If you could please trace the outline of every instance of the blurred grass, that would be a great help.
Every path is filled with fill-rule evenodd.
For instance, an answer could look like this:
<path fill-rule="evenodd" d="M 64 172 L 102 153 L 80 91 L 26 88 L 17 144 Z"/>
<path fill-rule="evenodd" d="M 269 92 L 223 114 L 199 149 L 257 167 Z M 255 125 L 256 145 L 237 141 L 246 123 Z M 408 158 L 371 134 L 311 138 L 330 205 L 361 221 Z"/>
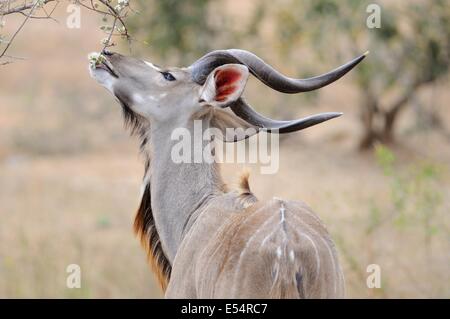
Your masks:
<path fill-rule="evenodd" d="M 131 230 L 133 209 L 138 203 L 139 187 L 135 182 L 139 180 L 140 165 L 131 158 L 111 160 L 106 157 L 79 156 L 75 159 L 66 157 L 38 158 L 24 158 L 20 161 L 4 163 L 0 174 L 0 195 L 2 222 L 0 226 L 0 297 L 155 297 L 160 296 L 146 263 L 146 258 Z M 73 263 L 80 265 L 82 272 L 82 289 L 68 289 L 65 285 L 67 265 Z"/>
<path fill-rule="evenodd" d="M 145 255 L 131 229 L 134 212 L 138 206 L 143 165 L 137 154 L 137 142 L 123 130 L 120 108 L 110 95 L 88 77 L 86 54 L 97 48 L 103 34 L 94 31 L 98 26 L 96 17 L 82 15 L 82 29 L 69 31 L 63 26 L 36 22 L 21 35 L 13 49 L 28 54 L 28 60 L 0 68 L 0 297 L 147 298 L 162 296 L 147 265 Z M 396 148 L 378 147 L 374 152 L 361 154 L 354 151 L 357 135 L 361 133 L 357 120 L 357 95 L 343 80 L 311 100 L 294 97 L 282 97 L 253 80 L 248 85 L 248 98 L 260 111 L 280 118 L 333 110 L 345 112 L 345 116 L 328 124 L 285 137 L 280 149 L 280 169 L 277 175 L 259 175 L 258 165 L 249 165 L 252 171 L 250 185 L 259 198 L 266 199 L 276 196 L 305 201 L 325 220 L 336 242 L 344 268 L 348 297 L 420 297 L 450 298 L 449 270 L 450 258 L 449 212 L 450 208 L 450 150 L 447 140 L 435 131 L 426 130 L 410 133 L 416 119 L 407 112 L 399 125 L 401 146 Z M 449 99 L 448 82 L 434 87 L 432 92 L 424 90 L 420 98 L 426 102 L 431 95 L 443 122 L 450 126 L 450 115 L 444 107 Z M 366 266 L 373 263 L 381 265 L 382 289 L 371 290 L 366 287 Z M 66 288 L 66 266 L 73 263 L 80 265 L 82 272 L 82 289 Z M 240 166 L 226 165 L 223 174 L 229 182 L 234 182 Z M 64 21 L 65 13 L 62 7 L 56 17 Z M 274 61 L 285 72 L 290 66 Z M 34 40 L 46 34 L 46 44 Z M 70 43 L 53 47 L 47 43 Z M 266 57 L 263 47 L 256 51 Z M 276 114 L 268 113 L 275 108 Z"/>

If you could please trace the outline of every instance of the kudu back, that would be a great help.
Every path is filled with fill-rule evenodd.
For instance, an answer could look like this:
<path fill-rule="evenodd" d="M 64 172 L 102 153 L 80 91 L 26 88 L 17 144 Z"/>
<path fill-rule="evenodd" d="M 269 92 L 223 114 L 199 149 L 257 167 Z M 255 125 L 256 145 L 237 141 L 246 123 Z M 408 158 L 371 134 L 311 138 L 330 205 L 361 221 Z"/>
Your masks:
<path fill-rule="evenodd" d="M 195 121 L 200 121 L 202 130 L 214 129 L 217 133 L 214 137 L 230 143 L 241 140 L 262 131 L 278 134 L 298 131 L 336 117 L 342 113 L 323 113 L 296 120 L 282 121 L 267 118 L 255 111 L 242 97 L 250 73 L 273 90 L 291 94 L 315 90 L 336 81 L 359 63 L 365 54 L 328 73 L 308 79 L 295 79 L 284 76 L 257 56 L 245 50 L 230 49 L 214 51 L 207 54 L 186 68 L 164 68 L 145 61 L 110 52 L 102 52 L 99 59 L 90 66 L 91 76 L 112 93 L 122 106 L 126 124 L 141 138 L 141 151 L 145 160 L 142 198 L 135 220 L 134 228 L 147 252 L 149 260 L 168 298 L 340 298 L 344 296 L 344 281 L 336 250 L 325 225 L 311 209 L 301 202 L 274 198 L 268 201 L 261 201 L 251 192 L 246 174 L 242 177 L 239 190 L 230 190 L 223 181 L 216 161 L 191 161 L 179 163 L 173 160 L 173 152 L 176 142 L 171 137 L 175 129 L 183 128 L 195 138 Z M 242 129 L 233 134 L 228 134 L 228 128 Z M 200 140 L 201 145 L 205 146 L 212 141 Z"/>

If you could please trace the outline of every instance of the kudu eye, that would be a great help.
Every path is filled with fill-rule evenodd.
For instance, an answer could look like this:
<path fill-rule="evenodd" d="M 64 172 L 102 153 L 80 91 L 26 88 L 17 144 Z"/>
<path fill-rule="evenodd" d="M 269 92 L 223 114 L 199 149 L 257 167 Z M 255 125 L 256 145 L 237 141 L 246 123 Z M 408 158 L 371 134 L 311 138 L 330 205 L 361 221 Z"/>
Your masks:
<path fill-rule="evenodd" d="M 175 81 L 176 79 L 171 73 L 167 72 L 161 72 L 161 73 L 163 76 L 165 80 L 170 81 Z"/>

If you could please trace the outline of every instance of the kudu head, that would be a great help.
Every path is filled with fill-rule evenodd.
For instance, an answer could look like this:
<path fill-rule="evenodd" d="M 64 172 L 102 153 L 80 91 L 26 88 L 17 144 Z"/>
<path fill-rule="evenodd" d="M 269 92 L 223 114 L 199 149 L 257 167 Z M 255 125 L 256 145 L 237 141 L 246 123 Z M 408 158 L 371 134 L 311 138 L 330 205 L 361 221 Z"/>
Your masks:
<path fill-rule="evenodd" d="M 126 117 L 137 125 L 140 121 L 181 123 L 199 113 L 212 111 L 212 123 L 220 129 L 231 127 L 254 127 L 256 131 L 263 130 L 271 132 L 284 133 L 296 131 L 312 126 L 341 115 L 341 113 L 323 113 L 292 121 L 280 121 L 267 118 L 256 112 L 242 97 L 248 77 L 250 73 L 270 88 L 283 93 L 297 93 L 311 91 L 327 85 L 339 79 L 359 63 L 367 54 L 362 55 L 332 71 L 322 75 L 306 79 L 295 79 L 286 77 L 255 55 L 247 51 L 234 49 L 210 52 L 186 68 L 170 68 L 160 67 L 146 61 L 106 51 L 101 54 L 101 58 L 91 65 L 90 71 L 93 78 L 115 95 L 123 107 Z M 223 109 L 228 107 L 234 112 L 222 117 L 220 121 L 214 119 L 214 114 L 224 114 Z M 245 136 L 232 137 L 234 141 L 249 137 Z"/>

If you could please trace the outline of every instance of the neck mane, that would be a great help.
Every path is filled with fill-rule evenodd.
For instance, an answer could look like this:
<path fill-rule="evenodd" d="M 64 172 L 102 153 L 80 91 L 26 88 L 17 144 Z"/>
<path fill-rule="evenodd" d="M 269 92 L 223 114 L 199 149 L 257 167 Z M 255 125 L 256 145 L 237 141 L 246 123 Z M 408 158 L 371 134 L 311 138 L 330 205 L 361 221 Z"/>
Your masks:
<path fill-rule="evenodd" d="M 144 181 L 144 189 L 141 201 L 134 222 L 134 230 L 146 251 L 149 262 L 158 279 L 163 290 L 165 290 L 170 279 L 172 264 L 181 241 L 196 219 L 195 211 L 204 205 L 212 198 L 226 192 L 226 187 L 220 175 L 220 171 L 217 163 L 205 163 L 174 163 L 170 156 L 173 145 L 179 142 L 171 140 L 171 132 L 180 125 L 170 125 L 166 123 L 152 123 L 151 128 L 142 124 L 137 128 L 133 126 L 142 139 L 141 150 L 146 159 Z M 193 121 L 189 118 L 182 126 L 190 132 L 191 142 L 195 138 Z M 202 117 L 202 130 L 209 128 L 209 117 Z M 202 149 L 209 141 L 201 141 Z"/>

